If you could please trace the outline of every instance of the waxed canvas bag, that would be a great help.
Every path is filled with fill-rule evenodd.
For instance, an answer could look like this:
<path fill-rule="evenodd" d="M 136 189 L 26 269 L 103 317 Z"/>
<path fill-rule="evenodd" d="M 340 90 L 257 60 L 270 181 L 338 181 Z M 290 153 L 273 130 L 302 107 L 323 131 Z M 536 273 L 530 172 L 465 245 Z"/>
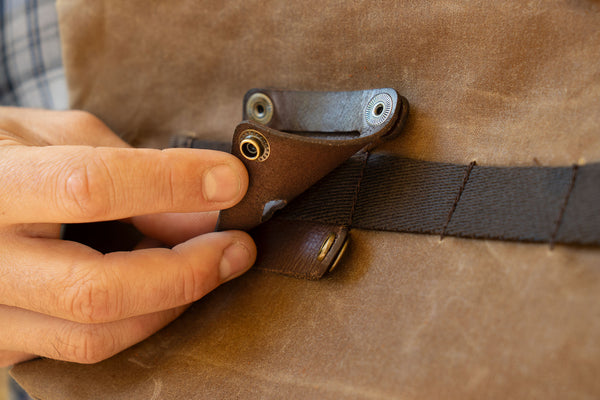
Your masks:
<path fill-rule="evenodd" d="M 402 135 L 372 152 L 431 162 L 501 167 L 585 165 L 600 161 L 600 4 L 596 1 L 498 2 L 478 0 L 466 2 L 354 1 L 174 1 L 58 0 L 58 10 L 72 107 L 92 111 L 134 146 L 167 147 L 171 136 L 182 134 L 204 140 L 228 141 L 241 117 L 243 93 L 254 87 L 323 91 L 392 87 L 409 100 L 412 110 Z M 600 396 L 600 251 L 598 247 L 474 239 L 355 229 L 351 230 L 352 246 L 337 269 L 316 282 L 255 270 L 227 284 L 194 305 L 182 317 L 147 340 L 106 361 L 91 366 L 47 360 L 36 360 L 16 366 L 11 374 L 36 398 L 178 399 L 185 398 L 403 398 L 594 398 Z"/>

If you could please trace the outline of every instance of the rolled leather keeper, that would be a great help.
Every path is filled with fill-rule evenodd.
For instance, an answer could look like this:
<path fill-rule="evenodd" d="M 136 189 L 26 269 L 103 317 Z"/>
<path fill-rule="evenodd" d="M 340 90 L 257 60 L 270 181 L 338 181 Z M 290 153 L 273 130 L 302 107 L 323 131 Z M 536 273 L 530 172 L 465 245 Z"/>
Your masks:
<path fill-rule="evenodd" d="M 297 222 L 275 218 L 249 231 L 257 245 L 258 252 L 255 268 L 266 271 L 274 272 L 299 278 L 314 280 L 320 279 L 323 275 L 334 268 L 343 255 L 349 241 L 348 228 L 337 225 L 316 223 L 307 221 Z"/>
<path fill-rule="evenodd" d="M 367 91 L 337 92 L 252 91 L 245 96 L 244 117 L 252 117 L 268 125 L 253 121 L 244 121 L 236 127 L 232 143 L 232 154 L 239 158 L 247 168 L 249 176 L 249 186 L 246 196 L 234 207 L 221 211 L 217 227 L 219 231 L 232 229 L 249 230 L 265 222 L 277 211 L 363 148 L 369 148 L 396 135 L 404 125 L 408 112 L 408 101 L 391 89 L 376 89 Z M 257 95 L 260 107 L 254 111 L 248 105 Z"/>
<path fill-rule="evenodd" d="M 402 120 L 401 114 L 408 112 L 408 101 L 391 88 L 381 88 L 356 91 L 325 92 L 264 89 L 251 89 L 244 95 L 243 120 L 252 120 L 276 130 L 293 133 L 323 138 L 342 140 L 347 139 L 343 134 L 353 134 L 350 138 L 355 138 L 359 135 L 363 143 L 373 142 L 377 138 L 385 137 L 387 141 L 401 132 L 392 128 L 394 123 Z"/>

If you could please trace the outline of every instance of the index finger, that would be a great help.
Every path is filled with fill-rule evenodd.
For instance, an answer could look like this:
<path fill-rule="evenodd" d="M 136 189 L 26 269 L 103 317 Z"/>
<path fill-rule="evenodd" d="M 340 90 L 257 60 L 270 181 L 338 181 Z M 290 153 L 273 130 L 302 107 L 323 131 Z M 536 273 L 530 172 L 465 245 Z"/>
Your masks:
<path fill-rule="evenodd" d="M 244 196 L 248 183 L 248 175 L 242 163 L 230 154 L 208 150 L 186 149 L 169 149 L 165 150 L 118 148 L 97 148 L 85 146 L 53 146 L 45 147 L 5 146 L 0 151 L 0 157 L 4 160 L 0 165 L 0 223 L 29 223 L 33 222 L 62 223 L 73 223 L 120 219 L 133 216 L 163 212 L 192 212 L 220 210 L 234 205 Z"/>

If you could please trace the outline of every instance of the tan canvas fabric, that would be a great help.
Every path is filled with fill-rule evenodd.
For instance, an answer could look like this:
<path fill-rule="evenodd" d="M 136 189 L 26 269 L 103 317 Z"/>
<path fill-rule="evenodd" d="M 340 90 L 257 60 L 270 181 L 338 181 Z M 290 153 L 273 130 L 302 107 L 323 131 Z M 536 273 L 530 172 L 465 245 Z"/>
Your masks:
<path fill-rule="evenodd" d="M 0 400 L 8 400 L 8 371 L 6 368 L 2 368 L 1 370 L 0 368 Z"/>
<path fill-rule="evenodd" d="M 344 2 L 329 0 L 295 2 L 277 1 L 104 1 L 62 0 L 58 2 L 72 105 L 95 113 L 134 145 L 163 147 L 170 135 L 189 131 L 198 137 L 228 139 L 240 118 L 242 95 L 252 87 L 316 90 L 344 90 L 393 86 L 412 103 L 410 119 L 403 136 L 379 150 L 425 160 L 486 165 L 564 165 L 600 161 L 600 4 L 596 1 L 537 1 Z M 598 398 L 600 391 L 600 249 L 592 248 L 536 245 L 353 230 L 351 251 L 334 273 L 322 281 L 310 282 L 254 271 L 221 288 L 198 303 L 180 319 L 145 342 L 105 362 L 90 367 L 39 359 L 16 367 L 12 372 L 29 391 L 44 399 L 83 398 L 377 398 L 558 398 Z"/>

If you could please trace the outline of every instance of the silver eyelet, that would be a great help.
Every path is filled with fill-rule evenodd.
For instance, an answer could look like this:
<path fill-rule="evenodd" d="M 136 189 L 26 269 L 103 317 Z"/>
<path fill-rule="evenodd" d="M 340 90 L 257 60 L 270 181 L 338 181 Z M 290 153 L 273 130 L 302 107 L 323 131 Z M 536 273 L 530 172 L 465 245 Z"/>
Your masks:
<path fill-rule="evenodd" d="M 380 93 L 372 98 L 369 102 L 365 109 L 364 115 L 367 123 L 371 126 L 377 126 L 381 125 L 387 121 L 391 114 L 392 110 L 393 102 L 392 98 L 389 94 L 385 93 Z"/>
<path fill-rule="evenodd" d="M 249 98 L 246 104 L 246 114 L 248 118 L 259 123 L 267 125 L 271 121 L 273 114 L 273 104 L 271 99 L 266 95 L 262 93 L 253 93 Z"/>

